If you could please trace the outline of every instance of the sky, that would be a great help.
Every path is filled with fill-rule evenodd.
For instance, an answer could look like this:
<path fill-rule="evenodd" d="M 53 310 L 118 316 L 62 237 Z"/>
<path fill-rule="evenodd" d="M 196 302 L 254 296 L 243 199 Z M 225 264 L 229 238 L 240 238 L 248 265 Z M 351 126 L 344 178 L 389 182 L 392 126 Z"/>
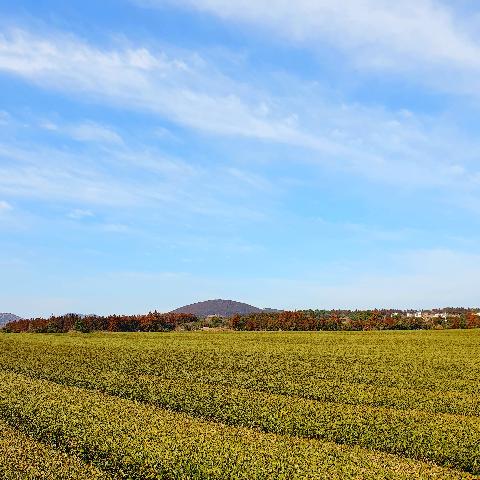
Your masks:
<path fill-rule="evenodd" d="M 141 313 L 156 309 L 163 312 L 199 300 L 226 298 L 271 308 L 425 308 L 447 306 L 480 306 L 478 279 L 480 268 L 480 9 L 477 1 L 461 0 L 296 0 L 70 0 L 0 0 L 0 310 L 28 317 L 64 313 Z"/>

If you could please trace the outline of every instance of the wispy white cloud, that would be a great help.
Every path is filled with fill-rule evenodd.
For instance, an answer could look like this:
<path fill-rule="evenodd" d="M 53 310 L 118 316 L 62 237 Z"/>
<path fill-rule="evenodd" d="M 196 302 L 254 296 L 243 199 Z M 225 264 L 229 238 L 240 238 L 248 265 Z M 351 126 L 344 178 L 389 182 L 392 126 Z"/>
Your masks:
<path fill-rule="evenodd" d="M 153 135 L 158 138 L 163 139 L 174 140 L 178 141 L 178 138 L 168 129 L 164 127 L 156 127 L 153 131 Z"/>
<path fill-rule="evenodd" d="M 93 208 L 98 206 L 102 210 L 120 207 L 127 207 L 138 211 L 162 212 L 163 216 L 179 216 L 198 215 L 213 217 L 258 220 L 262 218 L 262 209 L 249 197 L 248 193 L 257 189 L 232 175 L 221 166 L 204 167 L 193 166 L 182 160 L 165 155 L 153 148 L 105 144 L 92 146 L 87 152 L 64 150 L 39 143 L 18 144 L 14 141 L 0 141 L 0 193 L 15 198 L 32 198 L 48 202 L 57 201 L 76 206 L 66 215 L 72 219 L 78 220 L 94 217 Z M 120 222 L 114 221 L 109 228 L 124 229 Z M 258 182 L 262 179 L 255 175 Z M 245 170 L 244 175 L 250 175 Z"/>
<path fill-rule="evenodd" d="M 76 201 L 104 205 L 120 205 L 139 204 L 139 199 L 133 188 L 126 189 L 124 182 L 119 182 L 90 166 L 82 166 L 79 158 L 74 155 L 53 149 L 47 149 L 38 145 L 34 152 L 29 149 L 7 147 L 0 145 L 0 158 L 4 158 L 0 166 L 0 192 L 18 197 L 35 198 L 46 200 L 60 200 L 68 202 Z"/>
<path fill-rule="evenodd" d="M 68 136 L 75 140 L 83 142 L 89 142 L 108 143 L 121 144 L 123 141 L 121 137 L 113 128 L 90 121 L 85 121 L 81 123 L 73 124 L 61 124 L 61 125 L 49 120 L 44 120 L 40 122 L 40 127 L 52 131 Z"/>
<path fill-rule="evenodd" d="M 292 127 L 287 115 L 267 113 L 255 101 L 242 98 L 236 89 L 241 89 L 193 53 L 184 59 L 168 56 L 162 51 L 151 51 L 145 48 L 100 49 L 74 37 L 60 34 L 41 36 L 17 29 L 0 35 L 0 70 L 19 76 L 38 85 L 78 96 L 89 96 L 101 101 L 160 114 L 182 125 L 206 132 L 224 135 L 242 136 L 293 144 L 322 146 L 320 141 Z M 76 134 L 86 136 L 84 127 Z"/>
<path fill-rule="evenodd" d="M 90 210 L 80 209 L 75 209 L 71 211 L 70 211 L 67 216 L 72 219 L 77 220 L 94 217 L 94 213 Z"/>
<path fill-rule="evenodd" d="M 317 51 L 327 45 L 333 48 L 343 50 L 357 67 L 397 71 L 419 71 L 418 79 L 452 89 L 469 90 L 480 94 L 480 84 L 476 78 L 480 69 L 480 44 L 478 36 L 466 17 L 457 11 L 460 7 L 454 3 L 449 5 L 439 0 L 405 0 L 401 2 L 392 2 L 388 0 L 345 0 L 341 2 L 334 0 L 300 0 L 296 2 L 259 0 L 175 0 L 132 0 L 137 4 L 148 6 L 178 5 L 217 15 L 226 20 L 237 23 L 247 23 L 275 33 L 279 37 Z M 445 74 L 440 78 L 436 74 L 442 70 Z"/>
<path fill-rule="evenodd" d="M 272 185 L 270 181 L 264 177 L 235 167 L 228 167 L 226 170 L 227 173 L 235 179 L 239 181 L 241 188 L 245 185 L 252 187 L 257 190 L 265 192 L 271 192 L 272 188 Z"/>
<path fill-rule="evenodd" d="M 13 209 L 12 205 L 8 202 L 4 200 L 0 200 L 0 214 L 3 212 L 7 212 L 13 210 Z"/>

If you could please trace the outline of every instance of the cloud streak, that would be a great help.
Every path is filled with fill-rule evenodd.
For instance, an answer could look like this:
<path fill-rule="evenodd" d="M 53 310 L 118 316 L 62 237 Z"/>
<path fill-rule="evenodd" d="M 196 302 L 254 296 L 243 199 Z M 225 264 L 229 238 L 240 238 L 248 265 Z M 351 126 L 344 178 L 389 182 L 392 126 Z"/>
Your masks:
<path fill-rule="evenodd" d="M 127 208 L 137 212 L 143 218 L 148 213 L 168 217 L 172 216 L 181 217 L 197 216 L 225 218 L 234 217 L 239 221 L 246 219 L 258 221 L 262 218 L 262 207 L 252 208 L 254 203 L 248 192 L 256 192 L 259 185 L 268 185 L 267 181 L 256 175 L 238 170 L 233 172 L 220 166 L 204 167 L 191 165 L 187 162 L 164 154 L 153 147 L 106 143 L 89 145 L 87 150 L 69 150 L 34 142 L 22 143 L 0 140 L 0 193 L 13 198 L 39 199 L 43 202 L 62 202 L 69 207 L 68 217 L 77 220 L 93 218 L 92 207 L 97 206 L 103 211 L 121 208 Z M 0 211 L 8 211 L 9 203 L 0 203 Z"/>
<path fill-rule="evenodd" d="M 159 114 L 183 126 L 212 134 L 247 137 L 300 145 L 322 145 L 318 140 L 299 131 L 290 125 L 287 116 L 268 114 L 256 103 L 240 97 L 233 82 L 225 78 L 196 55 L 184 59 L 171 57 L 162 51 L 151 51 L 146 48 L 100 49 L 69 35 L 54 34 L 39 36 L 17 29 L 0 36 L 0 70 L 23 78 L 37 85 L 77 96 L 89 96 L 98 101 Z M 91 137 L 93 132 L 84 126 L 81 130 L 71 131 L 79 137 Z"/>
<path fill-rule="evenodd" d="M 44 121 L 40 123 L 41 128 L 67 136 L 79 142 L 85 142 L 121 144 L 123 141 L 120 135 L 113 129 L 95 122 L 87 121 L 81 123 L 66 125 L 59 125 L 50 121 Z"/>
<path fill-rule="evenodd" d="M 451 7 L 438 0 L 405 0 L 401 2 L 392 2 L 388 0 L 345 0 L 341 2 L 333 0 L 299 0 L 294 3 L 282 0 L 276 1 L 274 5 L 269 0 L 181 0 L 173 2 L 169 0 L 133 0 L 136 4 L 151 7 L 159 7 L 167 5 L 181 6 L 215 15 L 229 22 L 249 24 L 274 34 L 278 37 L 316 51 L 326 47 L 343 51 L 357 68 L 401 72 L 417 71 L 424 82 L 428 73 L 428 82 L 454 90 L 469 91 L 476 94 L 480 93 L 480 85 L 476 78 L 480 70 L 480 44 L 471 25 Z M 444 72 L 442 79 L 434 74 L 440 71 Z"/>

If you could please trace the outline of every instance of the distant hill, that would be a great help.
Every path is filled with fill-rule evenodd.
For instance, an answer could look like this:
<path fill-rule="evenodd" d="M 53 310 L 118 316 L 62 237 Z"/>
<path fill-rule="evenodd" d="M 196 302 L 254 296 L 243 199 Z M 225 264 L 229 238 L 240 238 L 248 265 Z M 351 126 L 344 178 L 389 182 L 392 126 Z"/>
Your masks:
<path fill-rule="evenodd" d="M 4 326 L 6 324 L 12 321 L 19 320 L 22 318 L 18 316 L 10 313 L 0 313 L 0 328 Z"/>
<path fill-rule="evenodd" d="M 216 315 L 224 317 L 229 317 L 238 314 L 242 315 L 252 313 L 258 313 L 263 311 L 263 310 L 248 304 L 231 300 L 215 299 L 217 300 L 208 300 L 184 306 L 173 310 L 172 313 L 186 313 L 193 314 L 199 317 L 205 317 L 211 315 Z"/>

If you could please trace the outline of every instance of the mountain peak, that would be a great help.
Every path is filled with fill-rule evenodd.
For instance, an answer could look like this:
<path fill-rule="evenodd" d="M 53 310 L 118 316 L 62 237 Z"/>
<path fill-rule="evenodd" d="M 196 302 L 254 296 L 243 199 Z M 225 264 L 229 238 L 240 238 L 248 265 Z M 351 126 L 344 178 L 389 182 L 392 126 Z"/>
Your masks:
<path fill-rule="evenodd" d="M 248 304 L 232 300 L 218 299 L 208 300 L 183 306 L 172 311 L 172 313 L 187 313 L 196 315 L 199 317 L 203 317 L 211 315 L 216 315 L 224 317 L 229 317 L 238 314 L 243 315 L 245 314 L 262 312 L 262 309 Z"/>
<path fill-rule="evenodd" d="M 0 328 L 7 324 L 7 323 L 21 319 L 21 317 L 11 313 L 0 313 Z"/>

